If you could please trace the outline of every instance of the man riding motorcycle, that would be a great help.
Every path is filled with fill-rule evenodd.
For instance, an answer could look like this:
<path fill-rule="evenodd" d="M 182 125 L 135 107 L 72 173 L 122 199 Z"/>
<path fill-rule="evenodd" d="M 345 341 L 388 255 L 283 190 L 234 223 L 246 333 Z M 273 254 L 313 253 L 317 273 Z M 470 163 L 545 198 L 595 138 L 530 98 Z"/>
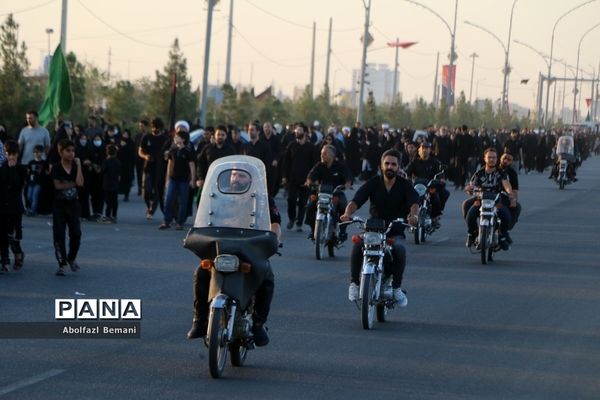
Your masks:
<path fill-rule="evenodd" d="M 352 180 L 350 172 L 346 165 L 336 159 L 336 148 L 332 145 L 325 145 L 321 150 L 320 155 L 321 161 L 314 165 L 308 174 L 306 184 L 309 188 L 312 184 L 331 185 L 333 189 L 340 185 L 344 185 L 348 190 L 351 186 Z M 307 205 L 305 223 L 310 226 L 309 238 L 314 240 L 314 232 L 317 204 L 316 199 L 310 199 Z M 343 191 L 338 191 L 333 193 L 335 208 L 335 215 L 338 216 L 342 215 L 347 205 L 347 199 Z M 340 227 L 340 235 L 339 240 L 342 242 L 347 239 L 346 226 Z"/>
<path fill-rule="evenodd" d="M 410 182 L 398 175 L 400 166 L 401 156 L 398 151 L 390 149 L 382 154 L 380 167 L 383 175 L 376 175 L 363 184 L 357 191 L 352 201 L 349 202 L 344 213 L 340 219 L 344 221 L 349 221 L 354 213 L 368 200 L 370 200 L 370 218 L 384 219 L 386 226 L 398 218 L 406 218 L 411 225 L 416 224 L 419 205 L 419 197 Z M 409 301 L 401 288 L 406 261 L 406 252 L 402 242 L 404 235 L 402 230 L 388 233 L 388 238 L 393 239 L 391 270 L 393 276 L 392 285 L 394 298 L 401 307 L 405 307 Z M 358 301 L 362 255 L 362 243 L 354 243 L 351 255 L 351 282 L 349 288 L 349 301 Z"/>
<path fill-rule="evenodd" d="M 431 156 L 431 143 L 427 141 L 423 141 L 418 150 L 418 156 L 409 163 L 405 170 L 407 177 L 415 183 L 421 183 L 426 184 L 434 178 L 436 174 L 442 171 L 442 165 L 435 157 Z M 433 184 L 436 190 L 430 194 L 431 210 L 432 223 L 437 230 L 440 226 L 440 218 L 450 194 L 446 188 L 444 181 Z"/>
<path fill-rule="evenodd" d="M 204 269 L 199 265 L 193 276 L 193 293 L 194 297 L 192 326 L 187 335 L 189 340 L 206 336 L 209 311 L 209 288 L 211 277 L 211 271 Z M 266 346 L 269 342 L 269 337 L 263 324 L 267 321 L 274 290 L 274 276 L 270 270 L 266 278 L 255 293 L 255 297 L 252 332 L 256 346 Z M 228 186 L 223 186 L 227 193 L 232 194 L 243 193 L 247 191 L 251 182 L 251 176 L 244 171 L 233 169 L 230 173 Z M 278 240 L 281 244 L 281 230 L 280 226 L 281 220 L 278 210 L 273 199 L 268 197 L 271 231 L 276 234 Z"/>
<path fill-rule="evenodd" d="M 473 195 L 473 190 L 477 188 L 488 192 L 499 193 L 503 190 L 507 193 L 510 198 L 511 204 L 516 204 L 516 200 L 512 192 L 512 188 L 508 179 L 506 172 L 501 171 L 496 167 L 497 161 L 497 151 L 493 148 L 489 148 L 484 151 L 484 166 L 479 169 L 472 177 L 465 190 L 469 195 Z M 510 242 L 508 231 L 511 225 L 511 216 L 506 206 L 500 202 L 497 206 L 497 213 L 501 220 L 499 236 L 499 244 L 502 249 L 507 250 Z M 467 242 L 466 244 L 468 248 L 473 245 L 478 232 L 477 220 L 480 206 L 475 201 L 467 213 L 466 220 L 468 231 Z"/>

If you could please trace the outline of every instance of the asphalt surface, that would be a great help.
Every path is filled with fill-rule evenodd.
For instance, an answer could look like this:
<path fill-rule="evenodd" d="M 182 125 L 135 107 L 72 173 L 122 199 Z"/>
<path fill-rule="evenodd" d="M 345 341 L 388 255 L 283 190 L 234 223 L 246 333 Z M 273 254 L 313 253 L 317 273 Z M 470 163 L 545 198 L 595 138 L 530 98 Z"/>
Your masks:
<path fill-rule="evenodd" d="M 251 351 L 243 368 L 226 367 L 224 378 L 216 381 L 209 376 L 207 352 L 201 341 L 189 341 L 184 337 L 191 320 L 191 275 L 199 260 L 181 246 L 185 231 L 158 231 L 160 220 L 146 221 L 142 200 L 134 195 L 130 203 L 120 203 L 118 225 L 82 223 L 83 239 L 79 260 L 81 272 L 56 277 L 49 217 L 24 218 L 25 266 L 21 271 L 0 275 L 0 322 L 54 322 L 54 298 L 138 298 L 142 300 L 141 339 L 0 339 L 0 398 L 13 399 L 345 399 L 566 399 L 600 399 L 600 212 L 600 157 L 589 158 L 578 171 L 578 182 L 562 190 L 544 174 L 520 174 L 522 217 L 512 234 L 514 244 L 508 252 L 496 253 L 495 261 L 485 266 L 464 247 L 466 229 L 458 209 L 466 194 L 452 190 L 440 230 L 422 246 L 407 239 L 408 262 L 404 282 L 410 303 L 406 309 L 391 311 L 388 323 L 378 323 L 372 331 L 362 330 L 358 309 L 346 299 L 349 280 L 349 245 L 337 251 L 335 259 L 315 260 L 313 244 L 302 234 L 285 230 L 285 199 L 277 198 L 284 221 L 282 256 L 271 259 L 276 277 L 276 291 L 269 322 L 271 341 L 269 346 Z"/>

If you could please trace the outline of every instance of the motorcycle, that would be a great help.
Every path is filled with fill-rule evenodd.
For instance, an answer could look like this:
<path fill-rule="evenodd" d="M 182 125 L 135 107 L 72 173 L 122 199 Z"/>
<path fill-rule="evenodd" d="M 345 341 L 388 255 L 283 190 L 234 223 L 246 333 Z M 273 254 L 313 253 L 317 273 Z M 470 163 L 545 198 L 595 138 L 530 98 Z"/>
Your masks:
<path fill-rule="evenodd" d="M 207 334 L 205 344 L 208 348 L 208 358 L 210 374 L 214 379 L 222 376 L 229 352 L 232 366 L 242 366 L 245 362 L 248 351 L 255 348 L 252 334 L 254 297 L 257 290 L 270 273 L 269 258 L 278 252 L 278 241 L 276 235 L 270 231 L 270 219 L 265 167 L 259 159 L 247 156 L 227 156 L 214 161 L 209 167 L 194 224 L 184 240 L 184 247 L 195 253 L 201 259 L 200 266 L 211 272 L 209 295 L 210 309 Z"/>
<path fill-rule="evenodd" d="M 564 189 L 566 184 L 569 184 L 573 182 L 573 172 L 575 160 L 574 151 L 574 144 L 573 137 L 569 136 L 562 136 L 558 139 L 556 148 L 557 164 L 557 169 L 555 178 L 560 190 Z"/>
<path fill-rule="evenodd" d="M 315 219 L 314 232 L 315 252 L 317 260 L 321 260 L 324 256 L 326 247 L 328 252 L 329 257 L 334 257 L 335 249 L 339 242 L 338 227 L 337 216 L 335 212 L 335 203 L 336 199 L 333 195 L 337 192 L 344 189 L 343 185 L 338 186 L 333 190 L 332 185 L 320 184 L 318 190 L 318 194 L 316 198 L 317 202 L 317 211 Z"/>
<path fill-rule="evenodd" d="M 402 219 L 393 220 L 386 228 L 384 219 L 369 219 L 365 221 L 358 217 L 354 217 L 351 221 L 343 222 L 339 225 L 346 224 L 360 223 L 363 233 L 351 237 L 354 244 L 362 243 L 363 249 L 363 260 L 359 292 L 359 298 L 356 303 L 361 313 L 361 321 L 363 329 L 368 330 L 373 328 L 376 315 L 377 322 L 386 322 L 388 310 L 393 309 L 396 303 L 393 296 L 392 281 L 390 274 L 386 273 L 386 267 L 391 260 L 391 246 L 392 242 L 388 242 L 387 236 L 396 223 L 407 226 Z"/>
<path fill-rule="evenodd" d="M 419 196 L 419 206 L 418 221 L 416 226 L 411 226 L 409 230 L 414 234 L 414 240 L 417 245 L 425 242 L 427 236 L 430 236 L 440 227 L 434 223 L 431 217 L 431 200 L 430 198 L 437 190 L 436 186 L 439 182 L 439 178 L 444 175 L 445 171 L 439 171 L 426 185 L 418 181 L 413 187 Z"/>
<path fill-rule="evenodd" d="M 479 213 L 480 213 L 478 225 L 479 229 L 477 237 L 475 240 L 475 249 L 480 252 L 482 264 L 487 264 L 488 261 L 493 261 L 493 253 L 501 250 L 499 243 L 499 237 L 500 219 L 497 213 L 496 205 L 500 202 L 502 193 L 496 193 L 474 189 L 473 193 L 476 198 L 475 204 L 480 203 Z"/>

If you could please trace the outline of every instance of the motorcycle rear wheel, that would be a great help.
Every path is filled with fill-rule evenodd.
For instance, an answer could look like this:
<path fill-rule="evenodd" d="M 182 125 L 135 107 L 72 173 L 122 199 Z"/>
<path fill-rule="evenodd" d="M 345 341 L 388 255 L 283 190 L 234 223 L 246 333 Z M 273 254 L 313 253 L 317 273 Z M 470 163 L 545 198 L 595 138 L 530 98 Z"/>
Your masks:
<path fill-rule="evenodd" d="M 229 349 L 230 353 L 230 358 L 232 366 L 239 367 L 243 366 L 247 357 L 248 349 L 243 345 L 236 343 L 231 345 Z"/>
<path fill-rule="evenodd" d="M 361 320 L 363 329 L 368 330 L 373 328 L 374 323 L 375 311 L 375 307 L 373 299 L 375 292 L 375 276 L 372 274 L 364 274 L 363 277 L 363 290 L 361 302 Z"/>
<path fill-rule="evenodd" d="M 210 373 L 213 378 L 220 378 L 224 370 L 227 358 L 228 347 L 225 343 L 225 333 L 227 325 L 227 319 L 223 308 L 213 308 L 211 311 L 209 323 L 208 347 L 209 357 L 209 367 Z"/>

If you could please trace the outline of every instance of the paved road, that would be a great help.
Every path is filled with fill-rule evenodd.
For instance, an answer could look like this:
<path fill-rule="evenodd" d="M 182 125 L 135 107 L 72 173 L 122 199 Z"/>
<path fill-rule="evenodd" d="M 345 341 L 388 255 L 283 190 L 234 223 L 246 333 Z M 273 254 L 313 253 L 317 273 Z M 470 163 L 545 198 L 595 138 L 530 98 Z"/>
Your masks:
<path fill-rule="evenodd" d="M 337 258 L 316 262 L 310 242 L 301 234 L 285 230 L 283 256 L 273 258 L 277 289 L 270 319 L 271 345 L 250 353 L 245 368 L 227 367 L 224 380 L 213 380 L 208 375 L 206 351 L 200 342 L 184 339 L 191 320 L 191 274 L 198 260 L 181 246 L 185 232 L 156 230 L 159 222 L 144 220 L 141 199 L 121 204 L 118 226 L 85 223 L 80 262 L 83 270 L 76 276 L 56 277 L 48 217 L 25 219 L 26 264 L 22 271 L 0 276 L 0 321 L 53 321 L 55 298 L 73 298 L 77 292 L 91 298 L 141 298 L 143 303 L 142 338 L 127 340 L 26 340 L 0 339 L 0 399 L 222 399 L 227 398 L 318 399 L 381 398 L 440 399 L 600 399 L 600 263 L 598 259 L 600 243 L 600 157 L 587 160 L 579 172 L 579 182 L 562 191 L 544 175 L 520 175 L 523 215 L 512 235 L 515 244 L 509 252 L 498 253 L 493 264 L 481 266 L 479 256 L 464 249 L 465 227 L 457 209 L 465 194 L 452 191 L 442 228 L 423 246 L 407 242 L 408 260 L 405 283 L 409 298 L 408 309 L 392 311 L 389 323 L 378 324 L 372 332 L 361 329 L 358 311 L 346 298 L 349 278 L 348 248 L 341 249 Z"/>

